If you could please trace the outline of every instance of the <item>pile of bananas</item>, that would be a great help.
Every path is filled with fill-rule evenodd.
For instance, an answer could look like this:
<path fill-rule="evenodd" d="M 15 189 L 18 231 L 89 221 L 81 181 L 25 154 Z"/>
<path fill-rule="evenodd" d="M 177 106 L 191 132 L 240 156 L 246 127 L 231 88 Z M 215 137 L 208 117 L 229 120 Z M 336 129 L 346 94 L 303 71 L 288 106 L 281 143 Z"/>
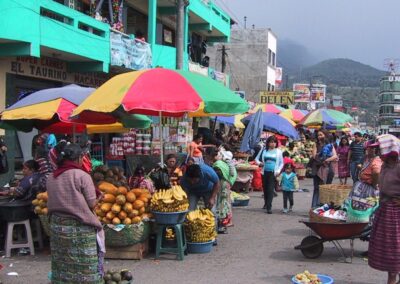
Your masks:
<path fill-rule="evenodd" d="M 321 280 L 318 278 L 317 274 L 312 274 L 307 270 L 306 270 L 302 273 L 300 273 L 296 274 L 295 279 L 296 277 L 297 282 L 307 284 L 322 284 Z"/>
<path fill-rule="evenodd" d="M 166 229 L 165 239 L 166 238 L 168 240 L 175 240 L 175 236 L 176 238 L 175 234 L 174 229 L 169 227 L 169 228 Z"/>
<path fill-rule="evenodd" d="M 161 212 L 180 212 L 185 211 L 189 208 L 189 204 L 188 200 L 187 195 L 181 187 L 182 186 L 174 185 L 171 189 L 167 189 L 160 190 L 153 195 L 150 203 L 150 207 L 152 211 Z"/>
<path fill-rule="evenodd" d="M 189 242 L 193 242 L 197 243 L 208 242 L 214 240 L 217 234 L 215 228 L 215 218 L 213 213 L 208 209 L 197 209 L 197 210 L 189 212 L 186 218 L 185 225 L 185 233 L 187 238 Z"/>

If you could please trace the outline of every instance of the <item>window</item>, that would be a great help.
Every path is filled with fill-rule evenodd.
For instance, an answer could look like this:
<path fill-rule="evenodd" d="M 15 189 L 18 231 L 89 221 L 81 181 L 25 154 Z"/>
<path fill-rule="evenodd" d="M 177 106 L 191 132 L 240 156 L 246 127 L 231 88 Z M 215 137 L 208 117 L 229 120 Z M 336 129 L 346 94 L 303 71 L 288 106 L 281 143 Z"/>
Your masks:
<path fill-rule="evenodd" d="M 268 49 L 268 64 L 271 64 L 272 60 L 272 50 L 270 49 Z"/>
<path fill-rule="evenodd" d="M 274 66 L 276 66 L 276 55 L 273 51 L 272 54 L 272 63 L 270 63 Z"/>

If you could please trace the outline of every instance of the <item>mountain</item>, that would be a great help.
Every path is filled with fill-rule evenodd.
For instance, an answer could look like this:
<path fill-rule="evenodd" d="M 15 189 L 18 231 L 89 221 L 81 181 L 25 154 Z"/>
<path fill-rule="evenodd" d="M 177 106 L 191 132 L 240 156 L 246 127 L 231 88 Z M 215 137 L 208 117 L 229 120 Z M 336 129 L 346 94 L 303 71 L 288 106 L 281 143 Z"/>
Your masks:
<path fill-rule="evenodd" d="M 364 64 L 348 59 L 339 58 L 337 59 L 329 59 L 308 67 L 303 68 L 301 71 L 295 72 L 288 72 L 289 77 L 289 81 L 293 83 L 298 82 L 309 82 L 311 78 L 316 79 L 328 85 L 332 85 L 344 87 L 361 87 L 365 88 L 370 87 L 379 87 L 379 81 L 385 72 Z"/>
<path fill-rule="evenodd" d="M 315 64 L 322 59 L 317 57 L 314 52 L 313 55 L 306 47 L 294 41 L 287 39 L 283 39 L 278 42 L 277 52 L 278 56 L 278 63 L 277 61 L 279 67 L 283 67 L 284 72 L 287 74 L 291 74 L 296 72 L 307 66 Z"/>

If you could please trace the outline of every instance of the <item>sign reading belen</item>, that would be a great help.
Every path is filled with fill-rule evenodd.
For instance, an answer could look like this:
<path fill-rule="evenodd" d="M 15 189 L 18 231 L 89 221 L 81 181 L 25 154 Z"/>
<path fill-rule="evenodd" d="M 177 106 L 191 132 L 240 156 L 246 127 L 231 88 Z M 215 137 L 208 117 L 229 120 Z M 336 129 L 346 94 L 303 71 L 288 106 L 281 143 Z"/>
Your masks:
<path fill-rule="evenodd" d="M 268 91 L 261 91 L 260 94 L 260 103 L 263 104 L 268 103 L 268 104 L 289 105 L 293 105 L 294 103 L 294 94 L 293 92 L 281 91 L 274 92 Z"/>

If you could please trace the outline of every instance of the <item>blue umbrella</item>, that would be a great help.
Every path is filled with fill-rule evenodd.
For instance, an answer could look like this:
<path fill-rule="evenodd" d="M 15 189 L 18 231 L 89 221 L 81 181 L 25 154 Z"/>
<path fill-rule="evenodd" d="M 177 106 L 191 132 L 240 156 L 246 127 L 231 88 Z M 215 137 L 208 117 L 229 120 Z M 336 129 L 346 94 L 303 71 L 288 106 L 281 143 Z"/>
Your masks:
<path fill-rule="evenodd" d="M 84 87 L 79 86 L 74 84 L 69 85 L 57 88 L 53 88 L 45 89 L 35 92 L 24 97 L 11 106 L 5 110 L 11 110 L 41 103 L 55 100 L 61 98 L 66 100 L 76 105 L 78 105 L 92 93 L 96 90 L 94 88 Z"/>
<path fill-rule="evenodd" d="M 243 119 L 242 118 L 242 122 L 249 117 L 248 124 L 245 131 L 240 149 L 241 152 L 247 152 L 254 149 L 257 144 L 259 143 L 262 131 L 263 131 L 263 113 L 261 109 L 259 109 L 256 113 L 249 116 Z"/>
<path fill-rule="evenodd" d="M 276 114 L 270 113 L 262 113 L 262 127 L 266 130 L 286 136 L 294 140 L 298 140 L 299 138 L 298 132 L 296 130 L 290 122 L 286 119 Z M 250 124 L 252 119 L 255 115 L 255 114 L 247 116 L 243 119 L 242 120 L 243 123 L 251 125 Z"/>

